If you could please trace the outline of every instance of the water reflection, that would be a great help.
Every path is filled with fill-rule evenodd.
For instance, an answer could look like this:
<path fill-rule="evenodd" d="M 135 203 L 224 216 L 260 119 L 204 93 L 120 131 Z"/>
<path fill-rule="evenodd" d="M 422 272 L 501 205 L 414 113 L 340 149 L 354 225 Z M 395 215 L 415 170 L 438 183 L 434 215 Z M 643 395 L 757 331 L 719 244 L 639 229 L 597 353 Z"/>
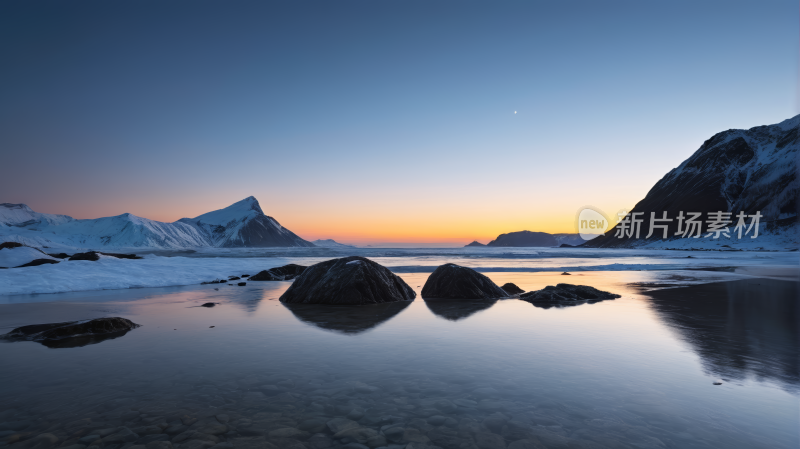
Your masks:
<path fill-rule="evenodd" d="M 347 306 L 343 305 L 295 304 L 281 303 L 300 321 L 323 329 L 345 334 L 358 334 L 374 328 L 394 317 L 410 305 L 412 301 L 403 301 L 390 303 L 369 305 Z"/>
<path fill-rule="evenodd" d="M 498 300 L 476 300 L 472 301 L 468 300 L 455 301 L 441 300 L 425 300 L 428 309 L 438 317 L 451 321 L 458 321 L 466 318 L 476 313 L 487 309 L 493 306 Z"/>
<path fill-rule="evenodd" d="M 676 330 L 683 340 L 687 341 L 701 358 L 705 370 L 721 378 L 741 380 L 753 376 L 761 380 L 778 381 L 786 390 L 795 391 L 800 387 L 800 308 L 798 304 L 798 282 L 761 279 L 748 279 L 724 283 L 715 283 L 646 292 L 652 299 L 651 306 L 666 323 Z"/>

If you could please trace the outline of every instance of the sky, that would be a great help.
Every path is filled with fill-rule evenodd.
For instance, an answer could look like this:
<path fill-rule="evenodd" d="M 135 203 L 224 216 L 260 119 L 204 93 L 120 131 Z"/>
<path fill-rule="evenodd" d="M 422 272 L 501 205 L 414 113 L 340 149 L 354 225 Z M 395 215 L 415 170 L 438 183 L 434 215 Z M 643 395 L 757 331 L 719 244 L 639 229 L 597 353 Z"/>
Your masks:
<path fill-rule="evenodd" d="M 589 204 L 610 216 L 639 202 L 656 182 L 718 131 L 777 123 L 799 113 L 798 70 L 798 1 L 585 1 L 504 2 L 374 1 L 273 2 L 227 1 L 10 1 L 0 4 L 0 202 L 25 203 L 37 211 L 90 219 L 127 213 L 168 222 L 221 208 L 253 195 L 266 213 L 305 239 L 330 238 L 346 242 L 487 242 L 502 233 L 522 230 L 575 233 L 577 211 Z"/>

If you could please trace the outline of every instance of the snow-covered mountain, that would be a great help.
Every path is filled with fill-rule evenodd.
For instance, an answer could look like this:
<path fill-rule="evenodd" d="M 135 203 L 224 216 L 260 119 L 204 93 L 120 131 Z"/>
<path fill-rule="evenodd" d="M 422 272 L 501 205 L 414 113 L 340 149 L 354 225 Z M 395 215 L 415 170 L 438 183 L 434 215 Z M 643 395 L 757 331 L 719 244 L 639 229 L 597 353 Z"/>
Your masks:
<path fill-rule="evenodd" d="M 63 224 L 74 220 L 73 218 L 65 215 L 58 215 L 39 213 L 35 212 L 24 204 L 0 203 L 0 223 L 8 227 L 31 227 Z"/>
<path fill-rule="evenodd" d="M 314 246 L 281 226 L 275 219 L 264 215 L 255 197 L 249 197 L 226 208 L 199 216 L 193 219 L 185 218 L 172 223 L 159 222 L 130 214 L 94 219 L 77 220 L 67 216 L 36 213 L 24 204 L 0 203 L 0 241 L 13 241 L 36 247 L 96 249 L 111 248 L 148 248 L 165 249 L 211 247 L 273 247 Z"/>
<path fill-rule="evenodd" d="M 640 238 L 615 238 L 616 228 L 586 243 L 583 247 L 710 247 L 726 245 L 757 248 L 790 249 L 798 245 L 797 211 L 800 188 L 797 176 L 800 141 L 800 115 L 774 125 L 754 127 L 748 130 L 729 130 L 717 134 L 708 140 L 690 157 L 679 166 L 666 174 L 629 213 L 643 212 Z M 737 221 L 735 215 L 742 211 L 749 215 L 761 213 L 759 238 L 731 238 L 722 241 L 706 238 L 708 212 L 732 212 L 733 227 Z M 681 212 L 700 212 L 703 223 L 703 237 L 695 239 L 675 236 L 678 226 L 677 215 Z M 663 231 L 657 230 L 649 240 L 644 238 L 649 231 L 651 212 L 655 212 L 658 219 L 665 212 L 674 221 L 657 223 L 668 225 L 668 239 L 662 241 Z"/>
<path fill-rule="evenodd" d="M 177 222 L 192 226 L 209 239 L 212 246 L 229 248 L 236 247 L 311 247 L 315 245 L 299 237 L 279 224 L 275 219 L 264 214 L 257 200 L 251 196 L 226 208 L 204 214 L 192 219 L 186 218 L 182 219 Z"/>

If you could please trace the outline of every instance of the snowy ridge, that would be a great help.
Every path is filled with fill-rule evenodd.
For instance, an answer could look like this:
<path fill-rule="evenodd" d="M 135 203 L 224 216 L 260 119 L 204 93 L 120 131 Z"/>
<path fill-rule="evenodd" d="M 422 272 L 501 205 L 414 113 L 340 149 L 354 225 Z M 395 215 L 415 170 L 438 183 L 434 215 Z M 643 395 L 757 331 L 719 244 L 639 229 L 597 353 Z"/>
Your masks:
<path fill-rule="evenodd" d="M 193 219 L 184 219 L 171 223 L 159 222 L 130 214 L 94 219 L 77 220 L 67 216 L 36 213 L 24 204 L 0 203 L 0 241 L 15 241 L 29 246 L 70 249 L 138 248 L 175 249 L 211 247 L 251 247 L 314 246 L 282 227 L 272 218 L 264 215 L 256 199 L 251 196 L 227 208 L 205 214 Z"/>
<path fill-rule="evenodd" d="M 0 203 L 0 222 L 6 227 L 37 226 L 57 225 L 69 222 L 74 220 L 73 218 L 65 215 L 44 214 L 35 212 L 24 204 Z"/>
<path fill-rule="evenodd" d="M 797 200 L 800 196 L 800 183 L 797 176 L 797 164 L 800 145 L 800 115 L 774 125 L 760 126 L 745 130 L 728 130 L 717 134 L 706 141 L 695 153 L 676 168 L 667 173 L 630 212 L 642 212 L 644 235 L 648 233 L 651 211 L 659 218 L 664 211 L 674 220 L 680 211 L 701 212 L 705 221 L 709 212 L 724 211 L 735 215 L 741 211 L 751 216 L 758 211 L 762 215 L 760 236 L 756 241 L 733 239 L 722 243 L 741 248 L 759 247 L 783 249 L 798 245 L 797 226 Z M 588 247 L 715 247 L 721 245 L 718 241 L 706 243 L 705 238 L 688 240 L 675 237 L 678 222 L 669 223 L 669 239 L 653 238 L 649 239 L 615 238 L 616 229 L 612 228 L 606 235 L 585 244 Z"/>

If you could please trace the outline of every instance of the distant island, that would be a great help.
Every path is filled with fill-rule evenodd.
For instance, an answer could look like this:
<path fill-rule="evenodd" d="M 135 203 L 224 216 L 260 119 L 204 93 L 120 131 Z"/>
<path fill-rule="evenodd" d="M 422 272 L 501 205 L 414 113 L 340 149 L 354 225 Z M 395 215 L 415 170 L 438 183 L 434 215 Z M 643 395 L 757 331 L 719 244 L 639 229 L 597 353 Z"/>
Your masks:
<path fill-rule="evenodd" d="M 551 234 L 543 232 L 526 231 L 511 232 L 499 235 L 497 238 L 485 245 L 477 241 L 472 242 L 464 247 L 558 247 L 565 244 L 571 246 L 577 246 L 587 242 L 578 234 L 569 234 L 565 233 L 557 234 Z"/>
<path fill-rule="evenodd" d="M 311 242 L 316 246 L 320 247 L 333 248 L 354 248 L 357 246 L 347 244 L 339 243 L 332 239 L 319 239 Z"/>

